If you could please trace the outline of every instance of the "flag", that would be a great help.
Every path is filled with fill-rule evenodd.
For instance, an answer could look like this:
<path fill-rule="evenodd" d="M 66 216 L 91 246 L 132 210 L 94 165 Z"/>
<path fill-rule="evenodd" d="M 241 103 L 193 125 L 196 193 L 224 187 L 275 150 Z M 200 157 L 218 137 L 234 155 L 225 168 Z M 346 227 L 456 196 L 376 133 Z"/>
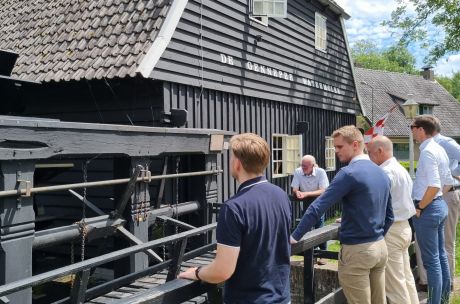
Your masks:
<path fill-rule="evenodd" d="M 373 138 L 379 135 L 383 135 L 385 123 L 391 112 L 395 109 L 397 105 L 394 105 L 387 113 L 376 122 L 374 126 L 368 129 L 364 134 L 364 143 L 366 144 L 370 142 Z"/>

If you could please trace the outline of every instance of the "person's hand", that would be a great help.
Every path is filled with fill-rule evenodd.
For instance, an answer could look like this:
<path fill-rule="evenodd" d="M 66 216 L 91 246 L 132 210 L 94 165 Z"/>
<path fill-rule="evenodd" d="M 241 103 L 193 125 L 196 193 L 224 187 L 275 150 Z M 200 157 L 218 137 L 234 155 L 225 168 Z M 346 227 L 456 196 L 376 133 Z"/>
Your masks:
<path fill-rule="evenodd" d="M 302 199 L 303 197 L 303 196 L 302 192 L 298 191 L 296 193 L 296 198 L 298 199 Z"/>
<path fill-rule="evenodd" d="M 299 241 L 296 241 L 291 235 L 290 238 L 290 244 L 292 245 L 297 243 Z"/>
<path fill-rule="evenodd" d="M 177 278 L 184 279 L 194 280 L 198 280 L 198 279 L 195 274 L 196 268 L 197 267 L 192 267 L 183 272 L 179 273 L 179 276 L 178 274 Z"/>
<path fill-rule="evenodd" d="M 419 218 L 421 214 L 421 211 L 418 209 L 416 209 L 416 217 Z"/>

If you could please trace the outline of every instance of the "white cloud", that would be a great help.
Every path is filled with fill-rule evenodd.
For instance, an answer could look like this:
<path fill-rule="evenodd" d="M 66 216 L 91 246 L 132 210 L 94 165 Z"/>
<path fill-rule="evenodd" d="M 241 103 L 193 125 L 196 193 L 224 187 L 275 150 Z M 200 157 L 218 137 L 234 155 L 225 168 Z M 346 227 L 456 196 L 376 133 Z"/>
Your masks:
<path fill-rule="evenodd" d="M 396 1 L 392 0 L 334 0 L 352 17 L 345 22 L 347 34 L 352 47 L 356 41 L 363 40 L 367 40 L 373 42 L 380 48 L 386 48 L 395 42 L 397 38 L 388 28 L 381 25 L 382 21 L 386 20 L 390 20 L 391 13 L 397 6 Z M 451 76 L 453 72 L 460 72 L 460 55 L 457 54 L 441 59 L 435 67 L 435 74 L 440 75 Z M 419 69 L 424 66 L 423 58 L 427 55 L 427 50 L 420 47 L 420 44 L 412 44 L 409 49 L 416 59 L 416 65 Z M 439 33 L 439 29 L 432 26 L 428 26 L 428 35 L 433 41 L 428 42 L 431 44 L 443 39 L 443 33 Z M 407 1 L 409 13 L 414 12 L 414 7 Z"/>
<path fill-rule="evenodd" d="M 435 73 L 435 75 L 452 76 L 453 73 L 458 72 L 460 71 L 460 54 L 454 54 L 456 55 L 451 55 L 444 58 L 440 60 L 434 69 Z"/>
<path fill-rule="evenodd" d="M 387 27 L 382 26 L 381 22 L 386 19 L 389 19 L 392 11 L 396 6 L 395 2 L 392 0 L 385 0 L 381 1 L 375 0 L 370 1 L 360 0 L 337 0 L 337 3 L 351 15 L 350 19 L 346 21 L 347 34 L 351 43 L 360 40 L 371 40 L 379 47 L 384 47 L 388 44 L 387 40 L 392 39 L 391 34 Z"/>

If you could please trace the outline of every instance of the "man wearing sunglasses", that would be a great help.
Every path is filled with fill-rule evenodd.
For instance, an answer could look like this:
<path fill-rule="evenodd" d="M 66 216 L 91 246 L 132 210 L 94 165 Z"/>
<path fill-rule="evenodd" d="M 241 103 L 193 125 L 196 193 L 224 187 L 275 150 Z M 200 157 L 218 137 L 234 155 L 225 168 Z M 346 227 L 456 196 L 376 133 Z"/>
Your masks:
<path fill-rule="evenodd" d="M 436 130 L 435 120 L 429 115 L 420 115 L 415 118 L 410 127 L 415 140 L 420 144 L 420 155 L 413 187 L 412 197 L 416 208 L 416 214 L 413 218 L 413 222 L 416 234 L 417 242 L 419 246 L 423 263 L 427 272 L 428 294 L 429 299 L 428 303 L 434 304 L 443 303 L 448 303 L 450 290 L 450 274 L 447 256 L 444 246 L 444 229 L 448 211 L 448 207 L 442 196 L 445 189 L 450 188 L 453 182 L 449 167 L 449 160 L 446 153 L 442 147 L 434 141 L 433 137 Z"/>

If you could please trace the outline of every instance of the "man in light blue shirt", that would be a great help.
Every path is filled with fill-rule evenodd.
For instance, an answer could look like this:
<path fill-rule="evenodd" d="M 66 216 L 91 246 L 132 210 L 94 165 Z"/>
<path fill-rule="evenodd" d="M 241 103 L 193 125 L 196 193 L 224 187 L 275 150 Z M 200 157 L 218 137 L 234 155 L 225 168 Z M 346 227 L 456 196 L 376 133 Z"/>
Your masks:
<path fill-rule="evenodd" d="M 441 135 L 441 125 L 439 121 L 436 117 L 433 117 L 435 121 L 435 127 L 436 127 L 433 138 L 445 151 L 449 159 L 449 165 L 453 178 L 453 186 L 448 191 L 443 194 L 443 198 L 446 202 L 448 207 L 448 215 L 445 227 L 445 247 L 447 254 L 450 268 L 451 282 L 453 285 L 453 276 L 455 268 L 455 250 L 456 228 L 460 212 L 460 180 L 459 182 L 460 168 L 459 164 L 460 158 L 460 145 L 452 138 Z M 458 171 L 457 176 L 453 174 Z"/>
<path fill-rule="evenodd" d="M 315 198 L 322 194 L 329 184 L 329 181 L 325 170 L 317 166 L 315 158 L 311 155 L 305 155 L 302 159 L 301 166 L 295 170 L 291 186 L 293 194 L 297 199 L 302 200 L 310 197 Z"/>
<path fill-rule="evenodd" d="M 448 212 L 447 205 L 442 196 L 444 187 L 450 187 L 452 184 L 452 179 L 449 168 L 449 160 L 446 153 L 442 147 L 434 141 L 433 137 L 435 130 L 435 123 L 433 117 L 428 115 L 420 115 L 415 118 L 410 127 L 415 140 L 420 144 L 420 155 L 417 167 L 416 177 L 413 186 L 413 191 L 412 195 L 416 208 L 416 215 L 413 219 L 418 244 L 420 248 L 423 264 L 427 272 L 428 294 L 428 303 L 433 304 L 448 303 L 450 292 L 450 274 L 447 256 L 444 246 L 444 227 Z"/>
<path fill-rule="evenodd" d="M 295 170 L 291 186 L 294 198 L 301 201 L 303 205 L 301 214 L 302 216 L 307 208 L 318 196 L 322 194 L 329 185 L 329 181 L 325 170 L 317 166 L 316 159 L 311 155 L 305 155 L 302 159 L 300 167 Z M 324 214 L 315 225 L 315 229 L 319 228 L 324 226 L 325 215 Z M 322 250 L 327 250 L 327 243 L 323 243 L 318 246 Z M 320 265 L 325 265 L 325 261 L 318 259 L 317 264 Z"/>

